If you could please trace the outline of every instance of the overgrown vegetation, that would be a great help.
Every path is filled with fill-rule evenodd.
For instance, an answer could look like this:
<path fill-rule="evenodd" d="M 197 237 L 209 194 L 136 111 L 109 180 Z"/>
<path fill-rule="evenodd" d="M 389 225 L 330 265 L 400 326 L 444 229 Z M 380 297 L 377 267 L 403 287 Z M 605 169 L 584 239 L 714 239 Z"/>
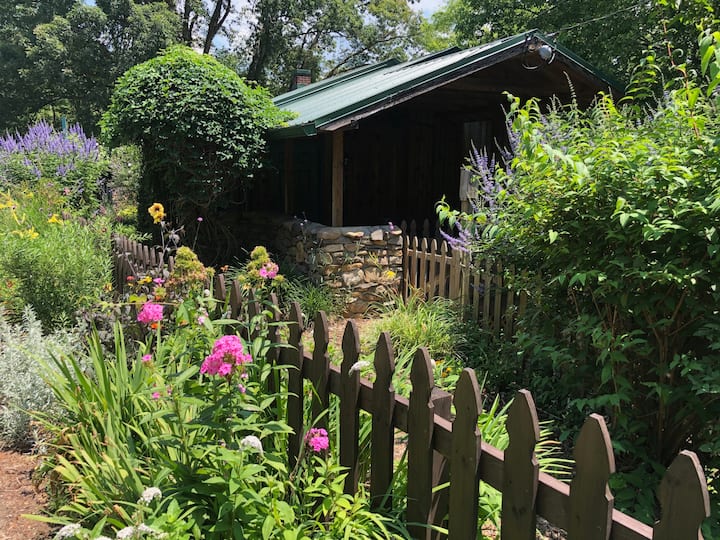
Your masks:
<path fill-rule="evenodd" d="M 27 450 L 42 443 L 43 437 L 38 435 L 36 424 L 32 423 L 30 414 L 58 412 L 50 389 L 43 380 L 49 375 L 42 371 L 41 364 L 49 362 L 52 355 L 78 354 L 82 343 L 78 331 L 62 329 L 44 336 L 41 325 L 30 307 L 23 311 L 21 320 L 16 324 L 10 324 L 0 307 L 0 447 L 7 447 L 19 450 Z"/>
<path fill-rule="evenodd" d="M 262 88 L 249 86 L 235 73 L 208 56 L 199 54 L 186 47 L 176 46 L 168 49 L 164 54 L 128 70 L 117 82 L 110 105 L 101 121 L 103 137 L 111 145 L 134 143 L 140 147 L 143 159 L 143 173 L 138 192 L 138 222 L 142 230 L 150 231 L 152 222 L 144 210 L 157 200 L 167 201 L 169 214 L 178 222 L 194 228 L 187 234 L 196 234 L 197 217 L 204 219 L 197 245 L 205 260 L 212 261 L 219 254 L 226 254 L 232 236 L 225 234 L 220 214 L 243 201 L 254 172 L 259 168 L 266 130 L 279 124 L 289 117 L 273 105 L 267 92 Z"/>
<path fill-rule="evenodd" d="M 475 159 L 482 185 L 475 215 L 458 215 L 443 207 L 439 210 L 466 230 L 478 231 L 476 251 L 499 256 L 529 273 L 527 279 L 518 278 L 532 299 L 517 336 L 517 384 L 530 387 L 540 407 L 560 412 L 568 432 L 573 432 L 587 413 L 602 412 L 608 420 L 621 473 L 614 482 L 616 503 L 650 521 L 655 510 L 651 481 L 685 447 L 697 451 L 709 472 L 717 468 L 720 451 L 718 446 L 720 378 L 715 367 L 719 359 L 717 334 L 720 269 L 718 139 L 720 135 L 715 88 L 720 80 L 720 56 L 716 48 L 720 33 L 701 36 L 702 66 L 710 80 L 694 80 L 683 66 L 677 66 L 679 82 L 651 107 L 629 103 L 618 105 L 610 96 L 601 96 L 591 109 L 582 112 L 573 105 L 546 110 L 536 101 L 511 100 L 510 113 L 512 152 L 505 166 L 493 169 L 481 155 Z"/>

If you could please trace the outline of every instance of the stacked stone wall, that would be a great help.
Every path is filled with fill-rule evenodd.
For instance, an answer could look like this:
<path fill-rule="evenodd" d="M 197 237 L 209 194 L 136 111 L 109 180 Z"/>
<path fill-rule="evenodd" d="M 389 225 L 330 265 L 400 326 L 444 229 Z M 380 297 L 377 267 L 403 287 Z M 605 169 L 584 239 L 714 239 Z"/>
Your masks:
<path fill-rule="evenodd" d="M 322 282 L 345 298 L 347 315 L 360 316 L 377 304 L 387 299 L 389 293 L 398 291 L 402 274 L 402 232 L 398 227 L 389 226 L 330 227 L 316 223 L 298 220 L 290 220 L 281 224 L 275 243 L 277 255 L 288 259 L 316 282 Z"/>

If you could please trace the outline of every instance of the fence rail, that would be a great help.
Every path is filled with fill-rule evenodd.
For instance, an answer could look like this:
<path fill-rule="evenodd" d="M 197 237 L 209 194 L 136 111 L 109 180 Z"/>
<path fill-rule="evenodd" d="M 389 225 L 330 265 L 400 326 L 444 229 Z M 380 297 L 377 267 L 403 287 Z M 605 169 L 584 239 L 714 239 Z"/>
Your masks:
<path fill-rule="evenodd" d="M 469 318 L 478 322 L 484 329 L 496 335 L 512 336 L 517 318 L 524 313 L 527 303 L 527 293 L 522 290 L 517 291 L 512 287 L 514 267 L 504 268 L 502 261 L 486 259 L 471 262 L 469 255 L 457 249 L 450 248 L 446 241 L 406 236 L 403 245 L 403 293 L 404 299 L 413 294 L 420 294 L 425 298 L 442 297 L 454 300 L 466 311 Z"/>
<path fill-rule="evenodd" d="M 608 481 L 615 468 L 610 436 L 602 416 L 593 414 L 585 422 L 574 451 L 575 475 L 569 485 L 541 472 L 533 451 L 539 439 L 538 418 L 530 392 L 519 391 L 507 415 L 509 446 L 504 453 L 482 441 L 476 424 L 481 410 L 481 396 L 474 371 L 464 369 L 453 396 L 435 388 L 428 349 L 418 348 L 411 369 L 412 388 L 409 399 L 396 395 L 391 382 L 394 369 L 394 354 L 388 333 L 380 334 L 374 355 L 375 381 L 365 380 L 353 366 L 359 357 L 360 339 L 355 321 L 346 324 L 342 342 L 343 361 L 339 367 L 330 364 L 328 352 L 329 328 L 325 313 L 319 313 L 314 323 L 312 353 L 304 351 L 302 335 L 305 330 L 300 306 L 294 302 L 288 314 L 282 315 L 273 296 L 274 309 L 268 310 L 275 321 L 285 320 L 289 327 L 288 347 L 274 348 L 281 355 L 269 359 L 289 368 L 287 374 L 289 396 L 285 413 L 293 431 L 288 445 L 291 464 L 298 460 L 305 432 L 303 380 L 310 381 L 315 389 L 310 393 L 312 416 L 325 424 L 330 393 L 340 397 L 340 463 L 349 470 L 344 490 L 353 495 L 361 481 L 359 458 L 359 414 L 362 409 L 372 415 L 370 480 L 369 485 L 372 506 L 378 510 L 392 505 L 393 497 L 388 497 L 394 466 L 393 432 L 397 429 L 408 434 L 408 470 L 406 520 L 412 524 L 412 537 L 426 540 L 446 537 L 429 525 L 446 525 L 450 540 L 465 540 L 477 537 L 480 480 L 502 492 L 502 535 L 508 540 L 534 540 L 537 515 L 567 531 L 568 540 L 701 540 L 700 525 L 709 514 L 708 488 L 699 462 L 694 452 L 682 451 L 668 469 L 657 491 L 662 518 L 651 527 L 615 509 Z M 237 281 L 227 285 L 220 274 L 212 287 L 218 299 L 229 300 L 233 315 L 246 308 L 251 315 L 261 312 L 253 297 L 243 303 Z M 122 259 L 146 254 L 144 250 L 126 250 L 128 243 L 115 242 L 116 275 L 121 276 L 132 264 L 124 264 Z M 269 338 L 276 343 L 282 342 L 278 331 L 272 331 Z M 449 489 L 433 489 L 449 480 Z"/>

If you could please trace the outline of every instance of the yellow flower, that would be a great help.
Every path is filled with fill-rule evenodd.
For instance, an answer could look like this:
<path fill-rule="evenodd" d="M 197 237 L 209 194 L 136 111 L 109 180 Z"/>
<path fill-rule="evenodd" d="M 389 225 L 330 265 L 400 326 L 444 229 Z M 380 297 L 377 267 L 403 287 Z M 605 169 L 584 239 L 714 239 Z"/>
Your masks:
<path fill-rule="evenodd" d="M 12 234 L 15 234 L 22 238 L 34 239 L 38 237 L 39 235 L 40 234 L 35 231 L 34 227 L 29 228 L 31 229 L 23 230 L 16 230 L 12 231 Z"/>
<path fill-rule="evenodd" d="M 386 272 L 386 276 L 388 279 L 392 279 L 395 278 L 396 274 L 397 273 L 391 270 L 389 270 Z"/>
<path fill-rule="evenodd" d="M 46 221 L 49 223 L 62 224 L 63 221 L 61 220 L 57 214 L 52 214 L 52 216 Z"/>
<path fill-rule="evenodd" d="M 160 203 L 155 203 L 150 207 L 148 208 L 148 212 L 153 219 L 155 224 L 160 223 L 164 219 L 166 215 L 164 210 L 164 206 Z"/>

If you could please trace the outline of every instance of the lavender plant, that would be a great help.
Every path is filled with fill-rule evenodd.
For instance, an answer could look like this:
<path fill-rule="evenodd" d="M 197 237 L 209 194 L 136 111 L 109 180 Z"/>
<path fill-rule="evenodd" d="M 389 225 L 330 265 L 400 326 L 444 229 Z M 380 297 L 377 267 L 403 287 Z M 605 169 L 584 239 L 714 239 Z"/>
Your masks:
<path fill-rule="evenodd" d="M 56 187 L 75 208 L 95 208 L 102 193 L 101 179 L 108 174 L 109 160 L 95 138 L 87 136 L 79 125 L 72 126 L 66 131 L 57 131 L 44 120 L 29 127 L 26 133 L 8 133 L 0 139 L 0 190 L 23 184 L 33 187 L 39 184 L 46 184 Z"/>

